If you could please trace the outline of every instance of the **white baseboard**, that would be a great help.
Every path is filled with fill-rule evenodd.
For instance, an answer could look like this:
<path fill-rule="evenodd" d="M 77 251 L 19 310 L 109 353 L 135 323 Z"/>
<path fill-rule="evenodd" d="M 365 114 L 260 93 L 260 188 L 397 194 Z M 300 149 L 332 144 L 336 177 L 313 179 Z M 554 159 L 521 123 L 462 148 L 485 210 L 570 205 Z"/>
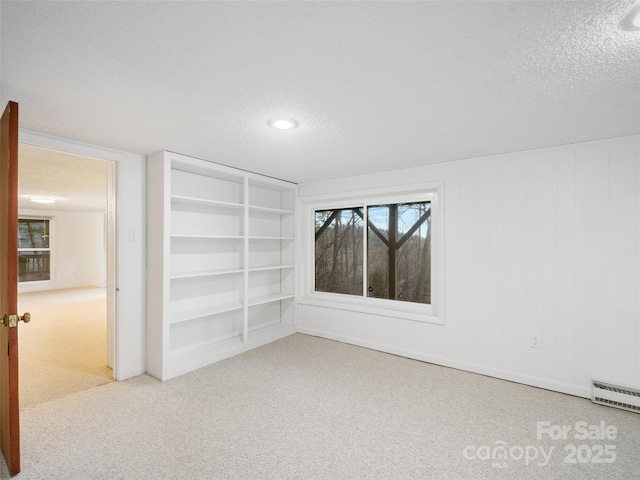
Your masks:
<path fill-rule="evenodd" d="M 556 382 L 541 378 L 529 376 L 476 364 L 457 361 L 443 357 L 408 350 L 392 346 L 363 340 L 356 338 L 334 334 L 325 331 L 298 326 L 298 332 L 342 342 L 400 356 L 470 372 L 540 388 L 586 398 L 591 398 L 591 389 L 568 384 Z"/>
<path fill-rule="evenodd" d="M 137 368 L 128 371 L 124 373 L 121 377 L 117 378 L 114 379 L 117 381 L 124 381 L 137 376 L 147 373 L 145 369 L 143 368 Z"/>

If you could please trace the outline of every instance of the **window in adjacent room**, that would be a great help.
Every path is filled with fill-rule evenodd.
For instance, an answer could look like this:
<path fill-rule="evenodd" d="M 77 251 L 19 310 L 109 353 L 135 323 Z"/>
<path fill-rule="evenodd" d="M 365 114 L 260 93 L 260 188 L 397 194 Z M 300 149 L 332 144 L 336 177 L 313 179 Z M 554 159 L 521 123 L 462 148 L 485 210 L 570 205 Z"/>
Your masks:
<path fill-rule="evenodd" d="M 50 219 L 42 218 L 19 218 L 18 223 L 18 282 L 46 281 L 51 280 L 51 256 Z"/>

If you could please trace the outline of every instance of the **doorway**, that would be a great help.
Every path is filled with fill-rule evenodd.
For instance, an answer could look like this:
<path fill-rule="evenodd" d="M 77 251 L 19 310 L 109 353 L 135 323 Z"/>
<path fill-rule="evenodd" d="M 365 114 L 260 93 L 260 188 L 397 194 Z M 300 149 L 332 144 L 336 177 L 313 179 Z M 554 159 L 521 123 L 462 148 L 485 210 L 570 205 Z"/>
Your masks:
<path fill-rule="evenodd" d="M 115 247 L 115 166 L 112 162 L 25 144 L 19 146 L 19 221 L 19 281 L 19 310 L 32 313 L 32 322 L 20 331 L 20 385 L 21 407 L 26 407 L 113 381 L 113 328 L 115 321 L 114 297 Z"/>

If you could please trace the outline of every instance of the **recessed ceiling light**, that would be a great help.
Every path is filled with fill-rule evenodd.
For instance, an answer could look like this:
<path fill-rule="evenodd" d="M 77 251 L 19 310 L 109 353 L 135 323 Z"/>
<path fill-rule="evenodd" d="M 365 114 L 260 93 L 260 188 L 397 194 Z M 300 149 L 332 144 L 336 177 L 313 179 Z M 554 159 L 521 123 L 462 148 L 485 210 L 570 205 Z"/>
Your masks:
<path fill-rule="evenodd" d="M 640 4 L 638 4 L 626 15 L 621 23 L 622 28 L 626 30 L 640 30 Z"/>
<path fill-rule="evenodd" d="M 296 120 L 292 119 L 273 119 L 268 122 L 269 125 L 277 129 L 282 130 L 288 130 L 296 128 L 300 124 Z"/>
<path fill-rule="evenodd" d="M 31 196 L 30 199 L 33 202 L 37 203 L 48 204 L 55 203 L 56 199 L 54 197 L 42 196 Z"/>

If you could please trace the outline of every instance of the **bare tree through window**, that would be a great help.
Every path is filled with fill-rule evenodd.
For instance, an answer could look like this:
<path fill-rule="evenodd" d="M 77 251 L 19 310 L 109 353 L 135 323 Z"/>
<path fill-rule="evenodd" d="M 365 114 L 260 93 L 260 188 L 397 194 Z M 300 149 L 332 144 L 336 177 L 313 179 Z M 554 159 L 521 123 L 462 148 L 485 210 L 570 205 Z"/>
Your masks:
<path fill-rule="evenodd" d="M 378 298 L 390 299 L 410 302 L 431 304 L 431 230 L 430 226 L 431 210 L 429 201 L 416 203 L 377 205 L 368 207 L 368 247 L 367 252 L 368 296 Z"/>
<path fill-rule="evenodd" d="M 315 211 L 315 291 L 363 295 L 363 258 L 367 258 L 367 296 L 371 297 L 427 304 L 431 304 L 431 202 L 413 202 L 409 203 L 378 205 Z M 367 218 L 366 249 L 364 243 L 364 221 L 365 209 Z"/>
<path fill-rule="evenodd" d="M 344 208 L 346 209 L 315 211 L 315 228 L 316 232 L 315 249 L 315 289 L 318 291 L 356 295 L 362 295 L 363 269 L 363 224 L 361 208 Z"/>

